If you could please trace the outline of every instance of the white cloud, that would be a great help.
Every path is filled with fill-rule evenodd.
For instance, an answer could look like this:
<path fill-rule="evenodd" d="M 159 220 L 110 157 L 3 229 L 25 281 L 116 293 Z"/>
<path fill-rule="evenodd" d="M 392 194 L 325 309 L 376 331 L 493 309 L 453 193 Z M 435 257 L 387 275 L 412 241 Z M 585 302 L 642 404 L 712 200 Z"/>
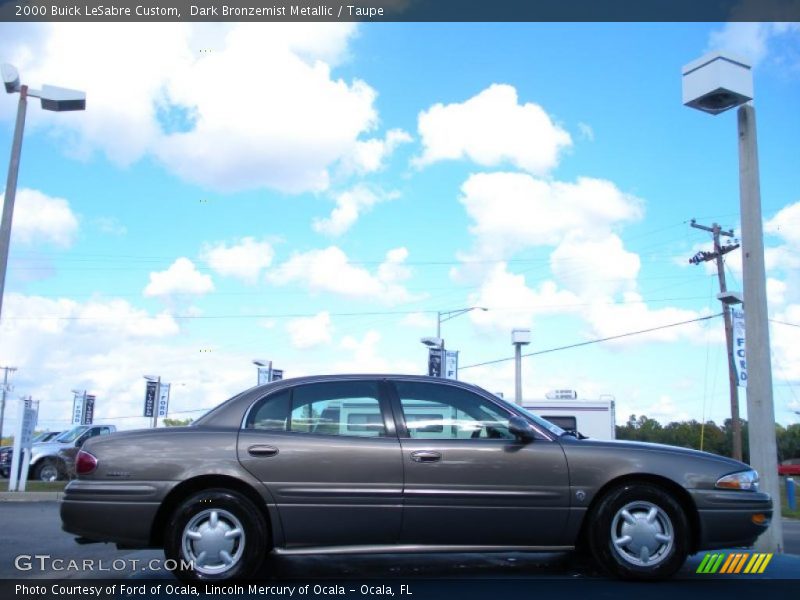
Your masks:
<path fill-rule="evenodd" d="M 193 262 L 187 258 L 181 256 L 167 270 L 160 272 L 151 272 L 149 282 L 143 292 L 145 296 L 169 296 L 175 294 L 188 294 L 201 295 L 213 291 L 214 287 L 211 277 L 198 272 Z"/>
<path fill-rule="evenodd" d="M 0 334 L 4 342 L 0 348 L 0 364 L 11 364 L 18 367 L 14 380 L 17 392 L 41 400 L 39 426 L 59 429 L 68 428 L 72 399 L 69 389 L 85 389 L 97 395 L 96 422 L 115 424 L 124 429 L 149 426 L 148 420 L 140 417 L 145 383 L 142 376 L 146 374 L 161 374 L 162 380 L 173 383 L 170 411 L 194 410 L 213 407 L 237 392 L 253 384 L 254 374 L 248 367 L 250 356 L 231 353 L 200 353 L 199 348 L 212 348 L 215 344 L 208 340 L 183 337 L 174 318 L 164 312 L 152 314 L 118 298 L 95 299 L 82 303 L 66 298 L 53 299 L 11 293 L 6 298 Z M 6 411 L 7 427 L 13 422 L 16 415 Z M 180 416 L 199 417 L 203 410 Z"/>
<path fill-rule="evenodd" d="M 266 241 L 257 241 L 251 237 L 244 237 L 235 244 L 229 246 L 223 242 L 205 245 L 201 253 L 202 257 L 215 272 L 221 275 L 237 278 L 252 285 L 257 282 L 262 270 L 270 266 L 274 256 L 274 252 L 270 243 Z"/>
<path fill-rule="evenodd" d="M 400 197 L 396 192 L 388 193 L 378 190 L 374 190 L 364 185 L 360 185 L 336 195 L 336 206 L 327 219 L 315 219 L 312 226 L 315 231 L 331 236 L 340 236 L 352 227 L 362 213 L 369 211 L 375 204 Z"/>
<path fill-rule="evenodd" d="M 78 219 L 72 211 L 67 200 L 63 198 L 49 196 L 37 190 L 23 188 L 18 190 L 15 198 L 14 207 L 13 233 L 14 241 L 27 245 L 43 243 L 49 243 L 62 247 L 67 247 L 71 246 L 77 234 L 78 228 Z M 3 193 L 3 202 L 6 197 Z"/>
<path fill-rule="evenodd" d="M 345 172 L 351 171 L 360 174 L 364 174 L 380 170 L 399 145 L 412 142 L 412 137 L 402 129 L 393 129 L 388 131 L 383 139 L 375 138 L 356 142 L 350 157 L 345 157 L 343 164 Z"/>
<path fill-rule="evenodd" d="M 534 174 L 545 174 L 557 165 L 560 152 L 573 144 L 569 134 L 555 123 L 540 105 L 531 103 L 519 104 L 516 89 L 509 85 L 494 84 L 463 103 L 437 104 L 419 114 L 418 128 L 424 150 L 415 163 L 422 166 L 443 160 L 468 159 L 482 166 L 496 166 L 507 162 L 521 169 Z"/>
<path fill-rule="evenodd" d="M 800 380 L 800 344 L 798 344 L 798 329 L 795 325 L 800 324 L 800 303 L 786 306 L 784 310 L 774 315 L 774 321 L 781 321 L 781 323 L 773 323 L 770 330 L 772 351 L 776 377 L 779 381 L 790 382 L 795 386 Z M 787 323 L 794 324 L 795 326 L 785 324 Z"/>
<path fill-rule="evenodd" d="M 711 32 L 707 47 L 708 52 L 722 50 L 752 61 L 753 66 L 757 66 L 773 53 L 777 62 L 783 64 L 788 60 L 797 60 L 797 56 L 790 53 L 782 54 L 780 46 L 781 42 L 792 40 L 796 43 L 797 37 L 800 32 L 800 24 L 795 23 L 739 22 L 727 22 L 721 29 Z"/>
<path fill-rule="evenodd" d="M 326 310 L 313 317 L 293 319 L 287 323 L 286 329 L 290 336 L 291 343 L 294 348 L 301 349 L 307 349 L 331 343 L 333 330 L 329 313 Z"/>
<path fill-rule="evenodd" d="M 764 227 L 765 233 L 769 233 L 780 237 L 787 243 L 795 247 L 800 248 L 800 202 L 788 205 L 782 209 L 772 218 L 765 222 Z"/>
<path fill-rule="evenodd" d="M 586 308 L 585 315 L 591 327 L 588 338 L 603 338 L 651 329 L 699 318 L 704 315 L 695 311 L 670 307 L 655 309 L 649 308 L 641 295 L 635 292 L 626 292 L 622 298 L 622 302 L 596 302 Z M 607 342 L 608 345 L 622 346 L 638 345 L 651 342 L 673 342 L 679 340 L 687 340 L 699 343 L 706 343 L 708 333 L 707 329 L 719 321 L 709 320 L 654 331 Z M 721 339 L 722 331 L 721 326 L 711 331 L 711 335 Z"/>
<path fill-rule="evenodd" d="M 488 311 L 473 311 L 469 313 L 471 321 L 480 329 L 507 332 L 516 327 L 530 327 L 534 316 L 544 314 L 557 314 L 576 310 L 575 304 L 580 300 L 573 294 L 567 291 L 559 290 L 553 281 L 544 281 L 537 290 L 527 286 L 524 276 L 509 272 L 506 263 L 498 263 L 489 271 L 478 292 L 470 295 L 467 302 L 471 305 L 486 307 Z"/>
<path fill-rule="evenodd" d="M 267 187 L 289 192 L 327 189 L 330 169 L 356 154 L 360 138 L 376 126 L 375 91 L 363 81 L 336 78 L 330 68 L 344 60 L 357 25 L 350 23 L 266 23 L 223 25 L 172 23 L 50 23 L 39 26 L 40 35 L 19 37 L 12 51 L 28 81 L 44 81 L 86 91 L 89 110 L 52 116 L 36 110 L 29 115 L 32 128 L 44 123 L 60 134 L 72 153 L 89 157 L 96 150 L 123 166 L 149 155 L 157 158 L 172 172 L 190 182 L 225 191 Z M 381 152 L 366 152 L 372 162 L 379 153 L 381 160 L 398 137 L 394 132 L 384 140 Z M 254 70 L 253 57 L 259 57 Z"/>
<path fill-rule="evenodd" d="M 403 327 L 409 327 L 417 329 L 423 329 L 431 331 L 435 331 L 436 325 L 436 317 L 420 312 L 417 312 L 406 315 L 400 322 Z"/>
<path fill-rule="evenodd" d="M 558 245 L 567 234 L 581 235 L 588 239 L 607 237 L 614 226 L 639 219 L 643 212 L 641 200 L 621 191 L 610 181 L 581 177 L 575 184 L 541 180 L 522 173 L 492 173 L 471 175 L 461 187 L 461 201 L 473 223 L 469 229 L 476 239 L 476 254 L 480 257 L 495 259 L 508 257 L 512 253 L 526 247 Z"/>
<path fill-rule="evenodd" d="M 582 138 L 588 141 L 593 142 L 595 139 L 595 135 L 592 127 L 585 123 L 579 121 L 578 126 L 579 133 Z"/>
<path fill-rule="evenodd" d="M 109 235 L 118 236 L 123 236 L 127 234 L 127 229 L 116 217 L 97 217 L 94 222 L 101 232 Z"/>
<path fill-rule="evenodd" d="M 552 272 L 561 286 L 585 298 L 611 297 L 619 292 L 635 291 L 640 265 L 639 255 L 625 250 L 621 239 L 615 233 L 601 239 L 586 240 L 571 234 L 555 249 L 550 258 Z"/>
<path fill-rule="evenodd" d="M 755 65 L 761 62 L 767 54 L 767 42 L 772 33 L 772 26 L 768 23 L 742 22 L 729 22 L 720 30 L 713 31 L 710 35 L 707 50 L 724 50 L 750 60 Z"/>
<path fill-rule="evenodd" d="M 409 273 L 403 263 L 407 256 L 407 250 L 403 247 L 388 252 L 385 260 L 374 275 L 364 268 L 352 264 L 345 253 L 335 245 L 322 250 L 314 250 L 295 255 L 268 274 L 268 280 L 278 285 L 297 283 L 305 285 L 313 292 L 328 292 L 352 298 L 369 298 L 392 304 L 409 300 L 412 296 L 399 282 L 408 277 Z"/>
<path fill-rule="evenodd" d="M 388 358 L 379 354 L 379 345 L 381 341 L 381 334 L 375 330 L 368 330 L 361 339 L 351 335 L 345 336 L 339 344 L 342 349 L 351 353 L 350 357 L 333 363 L 332 372 L 351 373 L 416 373 L 420 372 L 419 366 L 408 361 Z"/>

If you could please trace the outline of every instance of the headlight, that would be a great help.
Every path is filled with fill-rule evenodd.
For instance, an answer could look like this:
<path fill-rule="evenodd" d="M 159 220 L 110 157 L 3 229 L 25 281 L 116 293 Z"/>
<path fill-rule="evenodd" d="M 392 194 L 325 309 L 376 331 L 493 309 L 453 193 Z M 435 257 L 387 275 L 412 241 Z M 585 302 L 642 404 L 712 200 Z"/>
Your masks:
<path fill-rule="evenodd" d="M 724 489 L 747 490 L 758 491 L 758 484 L 759 478 L 758 473 L 754 470 L 749 470 L 728 475 L 721 478 L 716 482 L 716 487 Z"/>

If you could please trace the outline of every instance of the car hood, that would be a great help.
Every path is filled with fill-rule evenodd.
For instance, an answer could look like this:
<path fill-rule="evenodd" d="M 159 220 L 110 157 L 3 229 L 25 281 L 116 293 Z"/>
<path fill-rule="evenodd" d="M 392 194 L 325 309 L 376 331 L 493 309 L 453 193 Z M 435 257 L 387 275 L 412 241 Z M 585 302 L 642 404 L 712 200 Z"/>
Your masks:
<path fill-rule="evenodd" d="M 692 457 L 696 459 L 710 461 L 728 466 L 733 471 L 751 469 L 749 465 L 731 458 L 693 449 L 656 443 L 622 440 L 600 440 L 588 439 L 578 440 L 574 438 L 565 436 L 562 441 L 571 440 L 566 444 L 579 444 L 583 446 L 616 450 L 627 454 L 632 452 L 649 454 L 654 453 L 665 453 L 683 457 Z"/>
<path fill-rule="evenodd" d="M 32 445 L 32 451 L 35 453 L 40 453 L 44 452 L 57 451 L 64 448 L 73 446 L 73 443 L 47 442 L 37 443 Z"/>

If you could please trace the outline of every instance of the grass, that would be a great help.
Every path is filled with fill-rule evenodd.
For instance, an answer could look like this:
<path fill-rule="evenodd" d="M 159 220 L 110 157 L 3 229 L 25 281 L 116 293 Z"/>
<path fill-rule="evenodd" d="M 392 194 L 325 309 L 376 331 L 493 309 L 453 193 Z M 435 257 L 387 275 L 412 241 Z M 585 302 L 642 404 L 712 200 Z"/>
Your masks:
<path fill-rule="evenodd" d="M 38 481 L 32 481 L 30 480 L 26 482 L 26 491 L 35 492 L 59 492 L 63 490 L 67 482 L 65 481 L 44 482 Z M 0 479 L 0 492 L 4 492 L 8 490 L 8 479 Z"/>

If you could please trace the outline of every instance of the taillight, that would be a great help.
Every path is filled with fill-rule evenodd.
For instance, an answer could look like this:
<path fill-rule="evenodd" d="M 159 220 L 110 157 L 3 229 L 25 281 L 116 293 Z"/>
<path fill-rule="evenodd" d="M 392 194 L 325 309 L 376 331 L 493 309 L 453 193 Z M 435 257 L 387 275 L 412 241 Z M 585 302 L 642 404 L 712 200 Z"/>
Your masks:
<path fill-rule="evenodd" d="M 97 460 L 95 456 L 86 451 L 80 450 L 77 455 L 75 461 L 75 470 L 78 475 L 88 474 L 94 471 L 97 466 Z"/>

